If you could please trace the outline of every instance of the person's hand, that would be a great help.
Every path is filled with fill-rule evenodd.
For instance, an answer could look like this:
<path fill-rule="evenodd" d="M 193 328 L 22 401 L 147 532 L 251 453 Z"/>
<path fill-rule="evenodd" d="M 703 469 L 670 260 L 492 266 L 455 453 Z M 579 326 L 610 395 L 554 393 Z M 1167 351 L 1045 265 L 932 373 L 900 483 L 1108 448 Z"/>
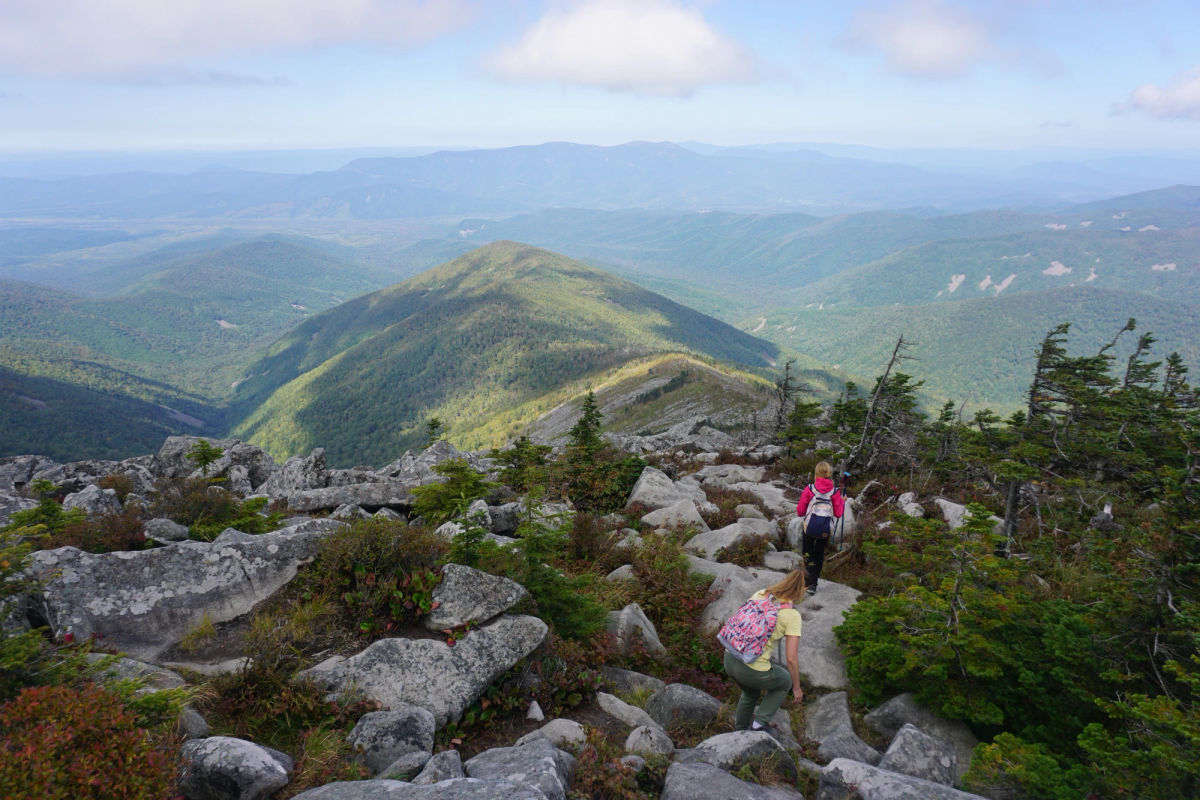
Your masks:
<path fill-rule="evenodd" d="M 794 698 L 797 703 L 803 702 L 804 694 L 802 688 L 798 685 L 793 685 L 793 694 Z"/>

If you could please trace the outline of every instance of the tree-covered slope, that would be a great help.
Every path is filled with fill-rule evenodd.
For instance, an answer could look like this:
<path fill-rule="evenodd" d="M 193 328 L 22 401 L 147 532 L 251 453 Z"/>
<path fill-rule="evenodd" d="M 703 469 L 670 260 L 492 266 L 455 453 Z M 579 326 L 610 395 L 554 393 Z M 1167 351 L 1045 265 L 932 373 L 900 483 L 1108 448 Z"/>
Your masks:
<path fill-rule="evenodd" d="M 395 286 L 356 299 L 303 322 L 274 345 L 266 357 L 250 367 L 234 401 L 244 418 L 235 431 L 281 456 L 322 445 L 333 463 L 380 460 L 422 441 L 426 420 L 435 415 L 444 421 L 452 440 L 456 431 L 474 429 L 479 422 L 578 380 L 656 353 L 679 352 L 755 367 L 768 367 L 780 353 L 777 347 L 608 274 L 553 253 L 512 242 L 496 242 Z"/>
<path fill-rule="evenodd" d="M 1028 389 L 1036 347 L 1047 332 L 1063 322 L 1071 322 L 1072 341 L 1085 350 L 1094 350 L 1112 339 L 1130 316 L 1138 319 L 1138 329 L 1157 336 L 1156 353 L 1179 351 L 1189 365 L 1200 360 L 1200 310 L 1197 305 L 1179 303 L 1136 292 L 1095 288 L 1085 286 L 923 305 L 848 309 L 780 308 L 746 321 L 744 326 L 763 337 L 817 358 L 827 365 L 861 377 L 879 374 L 900 334 L 913 343 L 910 354 L 915 360 L 902 363 L 901 370 L 925 381 L 924 393 L 938 401 L 951 399 L 974 408 L 1015 409 Z"/>

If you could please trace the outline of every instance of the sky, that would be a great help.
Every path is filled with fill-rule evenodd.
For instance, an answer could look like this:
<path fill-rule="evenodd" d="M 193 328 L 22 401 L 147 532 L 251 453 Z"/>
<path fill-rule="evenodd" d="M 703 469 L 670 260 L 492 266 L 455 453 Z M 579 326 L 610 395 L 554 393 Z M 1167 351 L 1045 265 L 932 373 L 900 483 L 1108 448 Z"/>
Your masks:
<path fill-rule="evenodd" d="M 1148 150 L 1195 149 L 1200 141 L 1200 0 L 881 0 L 875 2 L 808 0 L 138 0 L 0 0 L 0 152 L 215 150 L 368 147 L 493 147 L 561 141 L 608 145 L 631 141 L 697 141 L 726 145 L 784 142 L 832 142 L 887 147 L 1073 147 Z"/>

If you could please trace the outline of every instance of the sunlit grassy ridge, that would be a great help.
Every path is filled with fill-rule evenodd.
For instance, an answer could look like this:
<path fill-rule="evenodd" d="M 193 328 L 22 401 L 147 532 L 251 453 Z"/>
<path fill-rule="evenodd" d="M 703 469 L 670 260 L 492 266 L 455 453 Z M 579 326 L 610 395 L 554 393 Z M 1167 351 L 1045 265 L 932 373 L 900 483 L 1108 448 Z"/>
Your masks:
<path fill-rule="evenodd" d="M 507 419 L 533 417 L 552 402 L 545 396 L 567 397 L 580 381 L 594 380 L 633 360 L 675 351 L 762 369 L 776 363 L 779 348 L 615 277 L 556 254 L 512 242 L 496 242 L 394 286 L 354 300 L 300 324 L 272 347 L 267 357 L 249 369 L 235 401 L 247 414 L 234 433 L 257 442 L 279 457 L 321 444 L 332 463 L 381 462 L 422 441 L 426 420 L 435 415 L 444 421 L 450 439 L 461 433 L 473 442 L 499 435 L 516 423 L 488 423 L 496 415 L 508 414 Z"/>

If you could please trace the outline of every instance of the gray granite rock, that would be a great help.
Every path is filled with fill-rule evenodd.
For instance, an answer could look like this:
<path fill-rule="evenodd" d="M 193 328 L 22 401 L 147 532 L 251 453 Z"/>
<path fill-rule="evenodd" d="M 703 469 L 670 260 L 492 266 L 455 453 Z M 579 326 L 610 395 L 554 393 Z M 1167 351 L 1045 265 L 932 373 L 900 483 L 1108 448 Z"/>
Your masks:
<path fill-rule="evenodd" d="M 627 753 L 640 755 L 645 757 L 670 756 L 674 751 L 674 744 L 670 737 L 660 728 L 656 725 L 641 725 L 633 729 L 626 738 L 624 748 Z"/>
<path fill-rule="evenodd" d="M 585 744 L 587 737 L 584 727 L 576 721 L 563 718 L 557 718 L 546 723 L 534 733 L 526 736 L 544 735 L 554 746 L 574 752 Z M 516 743 L 521 744 L 525 736 Z"/>
<path fill-rule="evenodd" d="M 701 533 L 689 539 L 685 545 L 685 549 L 707 559 L 715 559 L 722 550 L 726 550 L 760 536 L 769 536 L 768 530 L 774 531 L 774 525 L 760 520 L 747 520 L 738 521 L 719 529 Z"/>
<path fill-rule="evenodd" d="M 376 780 L 332 783 L 303 792 L 295 796 L 292 800 L 548 800 L 546 795 L 535 786 L 516 780 L 506 780 L 496 781 L 466 778 L 444 780 L 427 786 L 392 780 Z"/>
<path fill-rule="evenodd" d="M 488 780 L 516 780 L 539 789 L 549 800 L 564 800 L 573 780 L 576 761 L 572 756 L 556 747 L 544 736 L 535 736 L 513 747 L 495 748 L 482 752 L 463 763 L 464 770 L 470 777 Z"/>
<path fill-rule="evenodd" d="M 778 741 L 765 731 L 751 731 L 745 730 L 719 734 L 705 739 L 690 750 L 676 757 L 687 763 L 699 761 L 716 766 L 728 772 L 734 772 L 744 766 L 770 761 L 775 769 L 794 782 L 797 776 L 796 764 L 791 756 Z"/>
<path fill-rule="evenodd" d="M 924 733 L 911 724 L 905 724 L 896 735 L 888 747 L 878 765 L 882 769 L 901 773 L 937 783 L 952 785 L 956 779 L 957 756 L 949 745 Z"/>
<path fill-rule="evenodd" d="M 181 749 L 183 767 L 179 785 L 180 792 L 190 800 L 261 800 L 287 784 L 293 765 L 287 756 L 251 742 L 230 737 L 218 736 L 204 739 L 193 739 L 185 742 Z"/>
<path fill-rule="evenodd" d="M 409 776 L 415 776 L 420 773 L 431 757 L 431 753 L 419 750 L 402 755 L 379 771 L 376 777 L 378 779 L 389 779 L 402 780 Z"/>
<path fill-rule="evenodd" d="M 326 465 L 324 448 L 316 448 L 307 456 L 293 456 L 282 465 L 274 470 L 270 477 L 257 487 L 258 492 L 274 497 L 289 497 L 294 494 L 310 490 L 322 489 L 329 486 L 329 471 Z M 342 503 L 335 503 L 326 507 L 333 508 Z M 311 510 L 295 507 L 298 510 Z"/>
<path fill-rule="evenodd" d="M 684 724 L 700 727 L 707 725 L 715 719 L 721 707 L 720 701 L 704 692 L 686 684 L 674 683 L 666 686 L 652 695 L 647 702 L 645 711 L 661 728 L 668 729 L 677 724 Z"/>
<path fill-rule="evenodd" d="M 459 752 L 453 749 L 434 754 L 426 763 L 422 770 L 411 782 L 418 785 L 427 785 L 466 777 Z"/>
<path fill-rule="evenodd" d="M 817 752 L 818 757 L 822 760 L 829 761 L 836 759 L 851 759 L 873 765 L 878 764 L 881 759 L 881 754 L 861 739 L 850 726 L 844 726 L 823 737 Z"/>
<path fill-rule="evenodd" d="M 969 767 L 974 749 L 979 741 L 961 720 L 946 720 L 937 716 L 927 708 L 917 703 L 911 694 L 905 693 L 887 701 L 864 716 L 863 720 L 866 725 L 889 740 L 895 737 L 905 724 L 911 724 L 924 733 L 949 745 L 956 755 L 955 780 L 960 780 Z"/>
<path fill-rule="evenodd" d="M 431 753 L 435 728 L 433 714 L 426 709 L 416 706 L 402 706 L 383 711 L 369 712 L 361 717 L 348 735 L 346 740 L 357 750 L 358 756 L 375 775 L 382 774 L 384 769 L 401 757 L 415 752 Z"/>
<path fill-rule="evenodd" d="M 215 624 L 240 617 L 293 578 L 299 566 L 315 557 L 320 540 L 342 524 L 324 519 L 250 537 L 242 542 L 185 542 L 144 551 L 90 554 L 71 547 L 36 552 L 30 559 L 30 571 L 43 579 L 41 601 L 45 615 L 56 637 L 71 631 L 78 641 L 96 635 L 102 644 L 151 662 L 206 618 Z"/>
<path fill-rule="evenodd" d="M 639 521 L 642 525 L 657 529 L 685 529 L 690 528 L 697 531 L 708 531 L 709 527 L 701 515 L 695 502 L 687 497 L 664 507 L 652 511 L 642 516 Z"/>
<path fill-rule="evenodd" d="M 845 691 L 838 691 L 821 696 L 805 704 L 805 733 L 806 737 L 819 743 L 842 728 L 852 728 L 852 720 L 849 709 L 848 696 Z"/>
<path fill-rule="evenodd" d="M 189 539 L 189 531 L 187 527 L 167 518 L 156 518 L 147 522 L 144 527 L 144 534 L 147 539 L 163 544 L 171 544 Z"/>
<path fill-rule="evenodd" d="M 822 770 L 820 784 L 815 800 L 985 800 L 980 796 L 957 790 L 944 785 L 885 770 L 857 761 L 839 758 L 831 762 Z"/>
<path fill-rule="evenodd" d="M 600 669 L 603 680 L 610 687 L 616 691 L 624 693 L 630 693 L 643 690 L 652 693 L 664 687 L 665 683 L 659 679 L 636 671 L 603 665 Z"/>
<path fill-rule="evenodd" d="M 96 515 L 120 512 L 121 504 L 114 489 L 102 489 L 97 485 L 93 484 L 66 496 L 63 501 L 63 508 L 68 510 L 78 508 L 90 515 Z"/>
<path fill-rule="evenodd" d="M 467 566 L 451 563 L 444 566 L 442 580 L 434 590 L 432 599 L 439 605 L 423 618 L 422 623 L 427 629 L 437 631 L 464 625 L 468 622 L 484 623 L 506 611 L 528 596 L 527 591 L 517 583 L 505 577 L 495 576 Z"/>
<path fill-rule="evenodd" d="M 764 786 L 739 780 L 720 768 L 701 762 L 687 764 L 675 763 L 669 767 L 660 800 L 804 800 L 802 794 L 791 789 L 779 786 Z"/>
<path fill-rule="evenodd" d="M 627 653 L 639 645 L 645 648 L 648 653 L 661 656 L 666 654 L 666 649 L 659 638 L 654 626 L 638 604 L 632 603 L 620 610 L 609 612 L 606 621 L 606 628 L 617 652 Z"/>
<path fill-rule="evenodd" d="M 597 704 L 601 710 L 619 721 L 632 728 L 644 726 L 655 727 L 662 727 L 646 711 L 628 703 L 613 695 L 603 692 L 597 692 Z"/>
<path fill-rule="evenodd" d="M 312 678 L 336 694 L 349 693 L 377 701 L 385 708 L 415 705 L 429 709 L 433 714 L 438 728 L 459 719 L 463 711 L 483 693 L 493 681 L 541 644 L 548 630 L 544 622 L 535 617 L 505 615 L 489 624 L 470 631 L 452 647 L 438 639 L 384 639 L 375 642 L 356 655 L 348 658 L 334 656 L 299 674 Z"/>

